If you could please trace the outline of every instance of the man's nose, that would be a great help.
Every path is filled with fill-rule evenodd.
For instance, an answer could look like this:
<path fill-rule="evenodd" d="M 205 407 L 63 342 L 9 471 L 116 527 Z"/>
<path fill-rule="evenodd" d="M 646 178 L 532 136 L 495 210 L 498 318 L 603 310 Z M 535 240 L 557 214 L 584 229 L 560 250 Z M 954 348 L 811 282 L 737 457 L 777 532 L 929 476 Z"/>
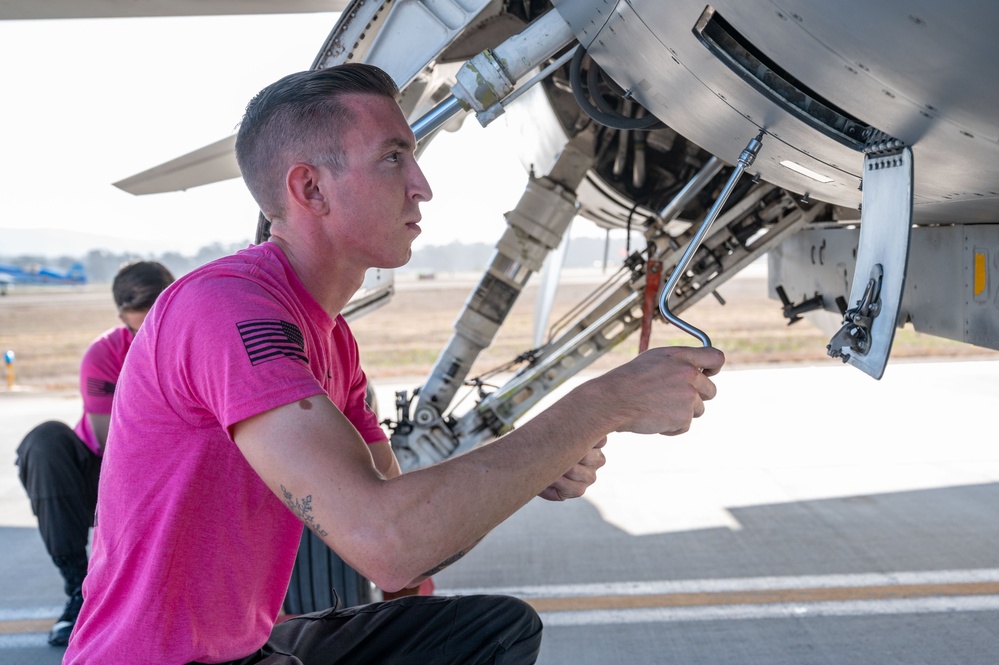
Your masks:
<path fill-rule="evenodd" d="M 428 181 L 419 165 L 415 164 L 411 182 L 411 196 L 421 202 L 431 201 L 433 193 Z"/>

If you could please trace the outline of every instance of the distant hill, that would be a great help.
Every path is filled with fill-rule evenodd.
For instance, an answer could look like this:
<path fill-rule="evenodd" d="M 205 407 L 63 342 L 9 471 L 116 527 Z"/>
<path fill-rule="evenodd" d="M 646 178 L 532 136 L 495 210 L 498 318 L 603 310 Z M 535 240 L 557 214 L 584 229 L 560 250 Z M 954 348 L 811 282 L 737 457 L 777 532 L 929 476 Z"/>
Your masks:
<path fill-rule="evenodd" d="M 155 242 L 108 236 L 83 232 L 47 229 L 0 229 L 0 259 L 16 265 L 42 263 L 64 270 L 77 261 L 84 264 L 90 281 L 109 281 L 123 262 L 138 259 L 160 260 L 178 276 L 206 262 L 246 247 L 250 240 L 229 244 L 214 243 L 206 245 L 190 256 L 173 251 L 164 251 Z M 495 249 L 494 243 L 452 243 L 445 245 L 428 245 L 415 250 L 410 261 L 400 272 L 414 271 L 424 273 L 480 272 L 487 265 Z M 601 266 L 606 252 L 608 264 L 613 268 L 619 266 L 626 253 L 625 239 L 619 235 L 606 246 L 603 238 L 575 237 L 571 239 L 564 264 L 565 268 L 589 268 Z M 632 244 L 631 251 L 642 249 Z"/>
<path fill-rule="evenodd" d="M 479 243 L 467 244 L 455 242 L 446 245 L 438 245 L 426 246 L 414 251 L 411 261 L 401 270 L 425 272 L 458 272 L 481 271 L 488 263 L 495 249 L 495 244 Z M 602 238 L 578 237 L 571 239 L 566 256 L 564 266 L 568 268 L 588 268 L 602 265 L 605 253 L 605 242 Z M 626 241 L 620 236 L 612 239 L 606 249 L 608 264 L 613 267 L 619 266 L 626 253 Z M 630 248 L 632 252 L 645 247 L 636 247 L 634 242 Z"/>
<path fill-rule="evenodd" d="M 144 254 L 162 251 L 161 243 L 153 241 L 116 237 L 77 231 L 32 228 L 30 229 L 0 229 L 0 254 L 7 256 L 16 256 L 23 255 L 53 258 L 66 256 L 81 257 L 94 249 L 99 249 L 114 253 L 133 253 Z"/>

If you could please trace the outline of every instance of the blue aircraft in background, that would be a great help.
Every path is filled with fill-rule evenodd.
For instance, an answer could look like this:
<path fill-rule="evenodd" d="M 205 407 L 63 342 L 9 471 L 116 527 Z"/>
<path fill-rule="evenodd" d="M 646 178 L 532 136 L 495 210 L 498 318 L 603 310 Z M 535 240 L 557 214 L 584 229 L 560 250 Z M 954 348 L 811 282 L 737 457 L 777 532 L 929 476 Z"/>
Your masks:
<path fill-rule="evenodd" d="M 88 283 L 83 263 L 75 263 L 65 272 L 54 268 L 31 264 L 24 267 L 6 264 L 0 264 L 0 295 L 5 295 L 8 289 L 16 284 L 47 285 L 80 285 Z"/>

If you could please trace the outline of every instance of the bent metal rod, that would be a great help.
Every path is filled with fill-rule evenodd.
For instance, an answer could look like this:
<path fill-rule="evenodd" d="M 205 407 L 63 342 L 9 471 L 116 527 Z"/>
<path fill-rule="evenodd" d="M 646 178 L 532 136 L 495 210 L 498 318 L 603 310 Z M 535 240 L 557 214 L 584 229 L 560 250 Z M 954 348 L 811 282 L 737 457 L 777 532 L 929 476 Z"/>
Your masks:
<path fill-rule="evenodd" d="M 719 214 L 742 173 L 753 163 L 761 148 L 764 130 L 756 137 L 751 139 L 741 154 L 735 167 L 721 193 L 688 246 L 660 294 L 659 308 L 662 315 L 667 321 L 701 341 L 704 347 L 711 347 L 711 341 L 707 334 L 679 318 L 668 309 L 668 300 L 707 232 Z"/>

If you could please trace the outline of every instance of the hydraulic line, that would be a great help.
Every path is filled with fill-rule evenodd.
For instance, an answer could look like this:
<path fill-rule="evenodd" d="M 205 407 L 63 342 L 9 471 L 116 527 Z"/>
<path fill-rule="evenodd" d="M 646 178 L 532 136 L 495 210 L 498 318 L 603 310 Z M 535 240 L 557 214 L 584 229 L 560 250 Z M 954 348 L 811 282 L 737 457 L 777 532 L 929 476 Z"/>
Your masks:
<path fill-rule="evenodd" d="M 555 69 L 562 66 L 575 51 L 571 49 L 519 88 L 514 89 L 515 83 L 575 39 L 569 27 L 556 11 L 551 10 L 524 28 L 522 32 L 512 36 L 494 49 L 486 49 L 465 63 L 458 73 L 450 95 L 412 124 L 412 128 L 418 142 L 430 135 L 453 117 L 465 110 L 473 110 L 483 127 L 504 112 L 505 107 L 529 88 L 552 73 Z"/>
<path fill-rule="evenodd" d="M 570 64 L 570 83 L 574 97 L 582 110 L 591 118 L 597 122 L 613 129 L 629 130 L 640 129 L 652 129 L 663 125 L 655 115 L 649 115 L 635 118 L 622 115 L 613 111 L 608 105 L 604 107 L 611 110 L 607 112 L 594 105 L 587 94 L 581 72 L 581 63 L 586 53 L 581 46 L 576 51 Z M 589 77 L 596 81 L 596 76 L 599 71 L 598 66 L 591 58 Z M 587 91 L 595 99 L 601 99 L 599 90 L 591 88 Z"/>

